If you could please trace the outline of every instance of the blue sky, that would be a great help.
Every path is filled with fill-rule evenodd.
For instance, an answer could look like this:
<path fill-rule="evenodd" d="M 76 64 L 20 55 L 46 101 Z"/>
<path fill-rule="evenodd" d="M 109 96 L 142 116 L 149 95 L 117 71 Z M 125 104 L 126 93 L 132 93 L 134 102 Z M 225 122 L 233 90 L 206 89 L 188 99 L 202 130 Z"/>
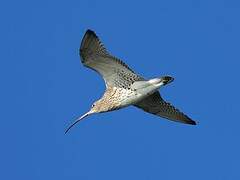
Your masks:
<path fill-rule="evenodd" d="M 212 0 L 126 1 L 84 1 L 80 0 L 66 1 L 25 1 L 8 0 L 0 2 L 1 70 L 1 118 L 0 179 L 24 179 L 28 180 L 57 179 L 83 179 L 90 180 L 101 179 L 108 180 L 136 179 L 141 180 L 158 179 L 171 180 L 175 179 L 194 180 L 210 179 L 215 180 L 240 179 L 240 146 L 239 142 L 240 132 L 239 106 L 240 28 L 240 2 L 235 0 Z M 151 115 L 132 107 L 109 113 L 92 116 L 80 123 L 65 136 L 64 129 L 77 117 L 88 111 L 92 103 L 102 95 L 105 87 L 102 79 L 94 72 L 82 66 L 79 59 L 78 50 L 81 39 L 88 27 L 96 32 L 110 52 L 123 60 L 137 72 L 147 78 L 158 77 L 166 74 L 175 77 L 175 81 L 161 89 L 162 96 L 191 117 L 199 122 L 199 126 L 189 126 L 168 121 Z"/>

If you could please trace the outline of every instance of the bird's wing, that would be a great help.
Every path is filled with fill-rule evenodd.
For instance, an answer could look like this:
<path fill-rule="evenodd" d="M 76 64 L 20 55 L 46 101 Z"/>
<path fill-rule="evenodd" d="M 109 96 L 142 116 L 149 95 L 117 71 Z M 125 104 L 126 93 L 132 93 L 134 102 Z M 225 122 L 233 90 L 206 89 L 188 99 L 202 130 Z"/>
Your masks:
<path fill-rule="evenodd" d="M 136 107 L 140 108 L 149 113 L 151 113 L 158 116 L 169 119 L 170 120 L 187 124 L 196 125 L 196 122 L 190 119 L 188 116 L 181 112 L 169 103 L 165 102 L 160 95 L 160 93 L 159 92 L 155 92 L 155 93 L 151 95 L 139 102 L 140 103 L 135 104 Z"/>
<path fill-rule="evenodd" d="M 103 78 L 105 80 L 106 86 L 111 86 L 127 88 L 130 85 L 135 81 L 144 79 L 134 73 L 134 71 L 129 68 L 124 62 L 117 58 L 109 54 L 106 49 L 97 36 L 93 31 L 89 30 L 87 30 L 85 34 L 81 43 L 80 50 L 81 61 L 83 64 L 85 66 L 92 69 L 100 74 Z"/>

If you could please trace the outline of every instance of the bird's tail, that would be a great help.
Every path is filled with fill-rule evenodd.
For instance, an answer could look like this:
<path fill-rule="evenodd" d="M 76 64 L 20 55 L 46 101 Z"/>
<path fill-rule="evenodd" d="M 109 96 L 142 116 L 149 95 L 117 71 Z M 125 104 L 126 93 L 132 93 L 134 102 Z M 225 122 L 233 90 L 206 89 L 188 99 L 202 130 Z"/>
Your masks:
<path fill-rule="evenodd" d="M 172 77 L 168 76 L 164 76 L 159 78 L 150 79 L 148 82 L 152 84 L 160 84 L 165 85 L 170 83 L 175 79 Z"/>
<path fill-rule="evenodd" d="M 174 78 L 170 76 L 165 76 L 161 77 L 161 79 L 163 83 L 163 85 L 166 85 L 170 83 L 174 80 Z"/>

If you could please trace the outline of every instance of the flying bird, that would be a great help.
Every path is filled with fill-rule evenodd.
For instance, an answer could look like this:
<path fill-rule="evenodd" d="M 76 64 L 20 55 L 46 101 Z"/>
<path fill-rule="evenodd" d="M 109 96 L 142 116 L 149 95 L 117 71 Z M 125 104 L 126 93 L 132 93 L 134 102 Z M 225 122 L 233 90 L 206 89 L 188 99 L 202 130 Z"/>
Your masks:
<path fill-rule="evenodd" d="M 66 133 L 76 124 L 81 120 L 86 117 L 92 114 L 105 112 L 117 110 L 128 106 L 132 105 L 145 111 L 152 114 L 174 121 L 178 122 L 192 125 L 196 125 L 196 122 L 191 119 L 186 115 L 173 106 L 162 98 L 159 92 L 159 88 L 168 84 L 172 82 L 174 78 L 169 76 L 165 76 L 157 78 L 149 79 L 148 80 L 137 74 L 126 64 L 118 58 L 110 54 L 104 46 L 96 34 L 91 30 L 87 30 L 82 40 L 79 51 L 82 64 L 86 67 L 91 69 L 95 71 L 100 74 L 103 78 L 105 82 L 106 88 L 105 92 L 102 97 L 102 98 L 93 103 L 90 110 L 86 113 L 80 117 L 72 124 L 67 128 Z"/>

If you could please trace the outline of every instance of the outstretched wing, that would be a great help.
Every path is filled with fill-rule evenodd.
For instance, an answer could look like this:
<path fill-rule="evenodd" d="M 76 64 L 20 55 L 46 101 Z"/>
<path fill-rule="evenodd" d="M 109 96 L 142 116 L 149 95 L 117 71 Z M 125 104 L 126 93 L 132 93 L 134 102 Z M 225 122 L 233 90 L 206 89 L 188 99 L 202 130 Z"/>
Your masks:
<path fill-rule="evenodd" d="M 83 64 L 85 66 L 92 69 L 100 74 L 103 78 L 105 80 L 106 86 L 111 86 L 127 88 L 128 87 L 135 81 L 143 79 L 141 77 L 134 73 L 134 71 L 129 68 L 126 64 L 119 59 L 109 54 L 106 49 L 97 36 L 93 31 L 89 30 L 87 30 L 85 34 L 81 43 L 80 51 L 81 61 Z"/>
<path fill-rule="evenodd" d="M 174 121 L 187 124 L 196 125 L 196 122 L 190 119 L 188 116 L 181 112 L 169 103 L 165 102 L 161 97 L 159 92 L 155 92 L 155 93 L 144 99 L 135 105 L 136 107 L 140 108 L 149 113 L 151 113 L 158 116 Z"/>

